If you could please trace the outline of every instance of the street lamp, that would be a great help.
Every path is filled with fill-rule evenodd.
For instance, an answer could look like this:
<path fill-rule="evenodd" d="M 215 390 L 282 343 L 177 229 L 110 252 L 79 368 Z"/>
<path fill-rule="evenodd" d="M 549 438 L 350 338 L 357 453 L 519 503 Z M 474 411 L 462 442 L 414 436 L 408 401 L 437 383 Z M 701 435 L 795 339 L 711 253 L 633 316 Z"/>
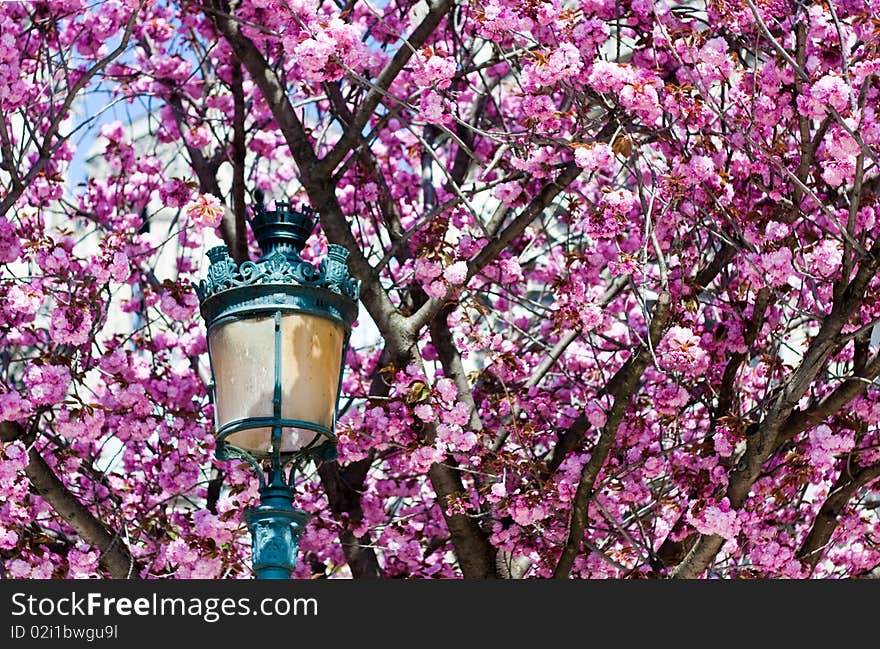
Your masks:
<path fill-rule="evenodd" d="M 335 425 L 345 355 L 347 351 L 351 327 L 357 313 L 358 282 L 349 275 L 346 260 L 349 253 L 344 247 L 330 244 L 327 256 L 317 268 L 299 255 L 315 225 L 314 211 L 304 206 L 297 212 L 286 201 L 277 201 L 273 212 L 265 209 L 262 192 L 257 190 L 251 226 L 263 254 L 257 262 L 235 263 L 224 245 L 207 251 L 211 263 L 206 277 L 197 288 L 202 316 L 206 321 L 218 459 L 243 459 L 255 470 L 260 482 L 260 504 L 245 511 L 245 519 L 252 537 L 254 571 L 258 579 L 288 579 L 296 565 L 298 542 L 309 515 L 293 506 L 293 485 L 296 469 L 310 459 L 334 459 L 336 446 Z"/>

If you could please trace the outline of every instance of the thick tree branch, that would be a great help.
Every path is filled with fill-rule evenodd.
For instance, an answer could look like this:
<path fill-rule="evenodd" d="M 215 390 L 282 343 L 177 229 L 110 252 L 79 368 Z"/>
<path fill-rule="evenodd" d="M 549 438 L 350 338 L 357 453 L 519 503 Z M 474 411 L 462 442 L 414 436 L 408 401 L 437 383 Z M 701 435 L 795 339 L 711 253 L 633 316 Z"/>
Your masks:
<path fill-rule="evenodd" d="M 731 473 L 726 494 L 732 508 L 739 509 L 747 498 L 765 463 L 779 447 L 785 425 L 798 402 L 805 393 L 837 347 L 839 333 L 861 303 L 868 285 L 880 266 L 880 241 L 874 243 L 866 259 L 862 261 L 854 277 L 834 302 L 831 312 L 824 318 L 819 330 L 810 343 L 800 364 L 771 395 L 762 420 L 753 435 L 748 435 L 745 454 Z M 724 539 L 717 535 L 701 535 L 680 564 L 671 573 L 671 578 L 697 578 L 706 570 L 723 545 Z"/>
<path fill-rule="evenodd" d="M 466 405 L 470 414 L 469 427 L 477 433 L 483 428 L 466 372 L 462 363 L 460 352 L 456 346 L 447 322 L 448 317 L 456 308 L 451 305 L 441 312 L 440 316 L 434 319 L 430 326 L 431 340 L 437 352 L 445 376 L 453 380 L 457 388 L 458 400 Z"/>
<path fill-rule="evenodd" d="M 821 507 L 809 531 L 797 553 L 797 557 L 813 569 L 824 555 L 834 532 L 838 526 L 840 515 L 844 510 L 855 493 L 870 482 L 880 477 L 880 463 L 859 470 L 852 474 L 844 468 Z"/>
<path fill-rule="evenodd" d="M 488 536 L 475 519 L 461 514 L 449 515 L 444 511 L 447 525 L 452 533 L 453 542 L 463 575 L 467 578 L 494 578 L 498 576 L 495 548 L 489 543 Z M 455 381 L 459 400 L 466 405 L 470 414 L 469 427 L 476 432 L 482 431 L 482 425 L 468 380 L 461 359 L 460 353 L 455 344 L 447 323 L 448 316 L 455 308 L 450 304 L 430 325 L 431 340 L 435 347 L 446 377 Z M 448 497 L 462 493 L 464 489 L 456 465 L 450 456 L 445 464 L 432 465 L 429 475 L 433 486 L 440 499 L 440 505 L 445 511 Z"/>
<path fill-rule="evenodd" d="M 873 381 L 880 375 L 880 354 L 876 354 L 866 365 L 863 369 L 845 380 L 833 391 L 813 407 L 803 411 L 797 410 L 792 412 L 785 422 L 780 431 L 777 441 L 777 447 L 804 431 L 820 423 L 827 418 L 840 411 L 855 398 L 864 394 Z"/>
<path fill-rule="evenodd" d="M 740 414 L 731 412 L 736 392 L 736 377 L 743 362 L 751 353 L 750 349 L 754 343 L 763 325 L 767 309 L 770 302 L 771 292 L 768 287 L 764 287 L 756 294 L 752 317 L 748 323 L 743 338 L 747 350 L 744 354 L 737 352 L 733 354 L 725 367 L 716 403 L 711 412 L 709 437 L 713 436 L 720 420 L 726 416 Z M 682 540 L 673 541 L 670 535 L 666 538 L 656 552 L 656 557 L 665 565 L 679 564 L 696 539 L 696 532 Z"/>
<path fill-rule="evenodd" d="M 736 352 L 730 358 L 725 368 L 718 394 L 718 400 L 716 406 L 713 410 L 713 425 L 718 419 L 729 415 L 733 404 L 735 392 L 735 379 L 743 362 L 748 356 L 749 350 L 756 339 L 763 325 L 766 311 L 770 303 L 771 291 L 768 287 L 763 287 L 756 294 L 752 317 L 749 322 L 743 337 L 747 351 L 743 353 Z"/>
<path fill-rule="evenodd" d="M 568 536 L 553 575 L 557 579 L 566 579 L 569 575 L 582 542 L 588 516 L 588 508 L 595 482 L 616 438 L 618 428 L 628 408 L 642 376 L 652 359 L 652 350 L 659 342 L 669 323 L 671 312 L 671 295 L 665 291 L 658 296 L 649 328 L 649 344 L 640 346 L 609 381 L 608 390 L 614 401 L 599 439 L 591 451 L 590 459 L 583 468 L 574 499 L 572 503 Z"/>
<path fill-rule="evenodd" d="M 397 76 L 413 55 L 431 35 L 454 4 L 451 0 L 428 0 L 430 10 L 410 36 L 398 49 L 376 79 L 348 125 L 345 132 L 333 148 L 320 162 L 319 173 L 330 175 L 361 137 L 361 132 L 375 112 L 382 98 Z"/>
<path fill-rule="evenodd" d="M 246 228 L 245 173 L 246 148 L 245 133 L 245 102 L 241 64 L 236 61 L 231 65 L 231 81 L 233 100 L 233 112 L 232 127 L 233 131 L 232 146 L 232 164 L 233 168 L 232 191 L 232 209 L 234 216 L 234 238 L 231 254 L 238 264 L 249 259 Z"/>
<path fill-rule="evenodd" d="M 353 577 L 360 579 L 379 579 L 384 575 L 368 537 L 355 535 L 352 528 L 357 526 L 363 519 L 363 511 L 361 505 L 361 494 L 366 476 L 373 459 L 372 455 L 353 463 L 342 469 L 335 461 L 322 463 L 317 469 L 332 512 L 343 525 L 340 534 L 340 541 Z"/>
<path fill-rule="evenodd" d="M 488 535 L 480 526 L 477 519 L 461 513 L 450 513 L 448 509 L 449 499 L 462 496 L 465 492 L 455 460 L 451 456 L 447 456 L 446 464 L 434 463 L 429 469 L 428 475 L 437 497 L 447 525 L 451 533 L 457 559 L 463 576 L 470 579 L 488 579 L 497 577 L 495 549 L 489 542 Z"/>
<path fill-rule="evenodd" d="M 71 493 L 46 462 L 37 449 L 32 436 L 17 422 L 0 422 L 0 441 L 5 442 L 20 440 L 28 446 L 28 462 L 25 473 L 34 489 L 55 511 L 87 543 L 97 548 L 100 553 L 100 565 L 116 579 L 139 578 L 139 569 L 119 533 L 112 533 Z"/>

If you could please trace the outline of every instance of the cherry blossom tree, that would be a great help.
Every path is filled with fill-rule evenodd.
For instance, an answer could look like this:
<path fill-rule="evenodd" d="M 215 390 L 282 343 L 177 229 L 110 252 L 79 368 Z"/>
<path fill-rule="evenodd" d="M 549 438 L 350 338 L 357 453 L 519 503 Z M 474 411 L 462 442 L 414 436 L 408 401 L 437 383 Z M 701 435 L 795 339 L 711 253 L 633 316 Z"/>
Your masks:
<path fill-rule="evenodd" d="M 360 342 L 349 352 L 341 405 L 339 459 L 309 468 L 298 481 L 297 505 L 313 514 L 301 544 L 297 577 L 631 578 L 876 577 L 880 563 L 879 279 L 880 1 L 693 0 L 490 0 L 479 4 L 443 0 L 227 0 L 0 2 L 0 440 L 0 570 L 9 577 L 248 577 L 250 548 L 240 512 L 256 499 L 256 482 L 242 465 L 214 460 L 205 337 L 192 284 L 205 274 L 204 248 L 219 238 L 240 262 L 257 253 L 247 223 L 255 190 L 316 208 L 321 223 L 304 254 L 321 257 L 328 242 L 347 246 L 351 271 L 361 282 Z"/>

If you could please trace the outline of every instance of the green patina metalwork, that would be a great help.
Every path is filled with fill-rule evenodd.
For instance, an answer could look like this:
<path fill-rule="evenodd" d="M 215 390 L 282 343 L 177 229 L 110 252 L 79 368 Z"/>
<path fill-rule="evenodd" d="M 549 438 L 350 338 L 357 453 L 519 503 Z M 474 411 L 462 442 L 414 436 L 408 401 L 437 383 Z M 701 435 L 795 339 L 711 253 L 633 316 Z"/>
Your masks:
<path fill-rule="evenodd" d="M 293 483 L 297 468 L 310 460 L 324 461 L 336 458 L 335 414 L 333 429 L 314 422 L 282 418 L 282 367 L 280 327 L 282 315 L 289 313 L 307 314 L 327 319 L 339 325 L 344 330 L 343 363 L 346 356 L 352 324 L 357 314 L 358 282 L 350 275 L 347 264 L 348 249 L 330 243 L 327 256 L 316 266 L 302 258 L 301 252 L 315 225 L 315 212 L 304 206 L 297 212 L 285 201 L 278 201 L 273 211 L 265 210 L 262 192 L 257 191 L 251 227 L 262 251 L 261 259 L 237 264 L 229 255 L 226 246 L 213 247 L 207 254 L 211 263 L 206 277 L 196 288 L 208 332 L 232 321 L 274 317 L 274 380 L 273 415 L 234 420 L 216 428 L 216 455 L 220 460 L 243 459 L 253 468 L 260 481 L 261 504 L 245 511 L 245 519 L 252 535 L 254 572 L 259 579 L 289 578 L 295 566 L 299 538 L 308 519 L 308 514 L 293 507 Z M 233 433 L 252 428 L 272 428 L 272 450 L 264 454 L 253 454 L 226 441 Z M 320 433 L 309 445 L 293 453 L 281 453 L 278 447 L 284 427 L 307 429 Z M 211 398 L 216 398 L 212 383 Z M 338 381 L 341 388 L 342 370 Z"/>

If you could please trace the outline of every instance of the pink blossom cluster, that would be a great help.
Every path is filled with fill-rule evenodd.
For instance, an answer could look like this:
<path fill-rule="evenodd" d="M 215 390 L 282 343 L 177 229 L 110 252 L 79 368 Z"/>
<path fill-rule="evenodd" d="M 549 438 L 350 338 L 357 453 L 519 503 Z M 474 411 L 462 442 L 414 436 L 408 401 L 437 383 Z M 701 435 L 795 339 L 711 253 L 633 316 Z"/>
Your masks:
<path fill-rule="evenodd" d="M 710 359 L 702 347 L 700 337 L 696 335 L 692 329 L 684 327 L 675 326 L 670 328 L 667 334 L 658 346 L 657 350 L 658 360 L 662 368 L 669 371 L 680 372 L 691 378 L 699 376 L 707 369 Z"/>
<path fill-rule="evenodd" d="M 337 462 L 296 477 L 297 505 L 313 515 L 302 539 L 296 577 L 473 577 L 476 564 L 501 577 L 506 565 L 524 566 L 526 577 L 550 577 L 562 566 L 575 507 L 587 516 L 566 575 L 598 578 L 687 576 L 804 578 L 869 576 L 880 566 L 876 504 L 880 458 L 880 396 L 875 385 L 880 284 L 877 273 L 880 55 L 871 4 L 834 0 L 798 8 L 763 2 L 756 11 L 722 2 L 685 12 L 654 2 L 492 0 L 435 14 L 435 4 L 245 0 L 231 4 L 233 30 L 219 15 L 190 3 L 70 2 L 0 4 L 0 206 L 0 417 L 5 441 L 0 446 L 0 564 L 5 578 L 88 578 L 112 576 L 99 539 L 86 538 L 52 497 L 30 487 L 35 472 L 50 470 L 63 491 L 129 550 L 143 578 L 233 578 L 249 576 L 250 540 L 240 513 L 257 499 L 255 479 L 243 464 L 216 460 L 205 333 L 192 287 L 206 273 L 203 249 L 216 236 L 255 259 L 253 234 L 236 242 L 235 221 L 250 216 L 254 188 L 317 208 L 321 223 L 302 254 L 317 261 L 332 242 L 350 247 L 363 298 L 343 377 Z M 124 41 L 124 52 L 93 68 Z"/>

